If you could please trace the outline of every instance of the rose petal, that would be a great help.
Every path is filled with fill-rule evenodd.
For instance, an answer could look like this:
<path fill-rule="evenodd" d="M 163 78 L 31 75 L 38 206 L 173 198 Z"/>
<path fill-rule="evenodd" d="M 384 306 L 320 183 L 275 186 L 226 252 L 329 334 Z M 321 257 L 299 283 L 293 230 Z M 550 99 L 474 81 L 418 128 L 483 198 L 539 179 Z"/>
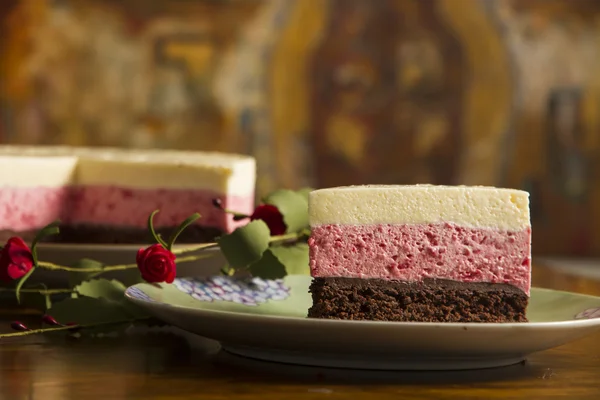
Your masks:
<path fill-rule="evenodd" d="M 15 264 L 13 263 L 8 266 L 7 271 L 7 275 L 13 280 L 18 279 L 24 276 L 32 267 L 31 265 Z"/>
<path fill-rule="evenodd" d="M 283 216 L 276 206 L 265 204 L 257 207 L 251 216 L 251 220 L 261 220 L 266 223 L 270 230 L 270 234 L 273 236 L 284 234 L 287 228 L 283 219 Z"/>
<path fill-rule="evenodd" d="M 17 251 L 9 251 L 11 262 L 17 264 L 27 264 L 31 267 L 33 264 L 33 257 L 31 253 L 25 250 L 20 249 Z"/>
<path fill-rule="evenodd" d="M 138 268 L 142 263 L 143 265 L 144 255 L 147 249 L 142 248 L 140 248 L 137 253 L 136 258 L 136 264 L 138 264 Z"/>
<path fill-rule="evenodd" d="M 26 274 L 33 266 L 33 257 L 27 244 L 20 237 L 12 237 L 7 241 L 0 254 L 0 279 L 7 282 L 16 279 L 20 278 Z"/>
<path fill-rule="evenodd" d="M 19 249 L 23 249 L 27 251 L 27 252 L 31 252 L 27 244 L 19 237 L 12 237 L 7 241 L 6 246 L 6 248 Z"/>

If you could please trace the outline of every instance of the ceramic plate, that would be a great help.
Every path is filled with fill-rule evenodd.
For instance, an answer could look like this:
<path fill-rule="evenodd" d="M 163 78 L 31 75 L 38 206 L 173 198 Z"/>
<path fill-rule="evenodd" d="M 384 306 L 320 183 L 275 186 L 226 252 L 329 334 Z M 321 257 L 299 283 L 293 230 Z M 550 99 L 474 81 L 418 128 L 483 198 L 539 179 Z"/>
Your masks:
<path fill-rule="evenodd" d="M 523 361 L 529 354 L 561 345 L 579 338 L 600 327 L 600 298 L 533 287 L 528 314 L 529 323 L 418 323 L 322 320 L 305 318 L 312 299 L 308 291 L 311 278 L 307 276 L 289 276 L 282 280 L 265 281 L 215 276 L 214 277 L 177 279 L 173 285 L 138 284 L 129 288 L 126 293 L 127 298 L 145 308 L 158 318 L 181 329 L 219 341 L 225 350 L 239 355 L 258 359 L 306 365 L 347 368 L 433 370 L 485 368 L 509 365 Z"/>

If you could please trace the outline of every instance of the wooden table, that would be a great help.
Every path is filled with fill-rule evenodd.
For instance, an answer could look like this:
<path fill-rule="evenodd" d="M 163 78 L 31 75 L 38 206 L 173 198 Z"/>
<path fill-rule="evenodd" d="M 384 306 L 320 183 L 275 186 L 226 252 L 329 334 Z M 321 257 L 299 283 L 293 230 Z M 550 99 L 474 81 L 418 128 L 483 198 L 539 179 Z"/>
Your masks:
<path fill-rule="evenodd" d="M 459 372 L 365 372 L 289 366 L 248 360 L 219 352 L 219 346 L 215 342 L 198 338 L 192 344 L 179 336 L 168 334 L 141 335 L 90 342 L 64 341 L 50 342 L 40 337 L 18 338 L 4 341 L 0 346 L 0 400 L 137 399 L 322 399 L 371 398 L 375 395 L 385 399 L 497 399 L 501 398 L 518 399 L 600 399 L 600 332 L 576 342 L 531 356 L 525 364 L 505 368 Z M 534 285 L 600 295 L 600 281 L 559 272 L 545 265 L 535 265 Z M 0 330 L 6 330 L 6 323 L 18 317 L 6 314 L 1 317 Z M 29 317 L 17 316 L 26 322 Z"/>

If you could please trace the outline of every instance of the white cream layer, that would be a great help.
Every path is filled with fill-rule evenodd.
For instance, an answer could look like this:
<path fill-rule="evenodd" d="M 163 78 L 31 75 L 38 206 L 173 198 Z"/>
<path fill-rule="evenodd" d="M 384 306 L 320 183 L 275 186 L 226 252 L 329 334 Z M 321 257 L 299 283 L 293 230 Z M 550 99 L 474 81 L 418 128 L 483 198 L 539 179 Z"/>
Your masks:
<path fill-rule="evenodd" d="M 139 188 L 201 189 L 241 196 L 253 195 L 255 189 L 256 171 L 256 163 L 253 157 L 228 153 L 163 150 L 139 150 L 108 148 L 93 148 L 58 146 L 20 146 L 6 145 L 0 147 L 0 171 L 4 171 L 0 176 L 0 186 L 21 187 L 52 187 L 70 184 L 79 185 L 112 185 Z"/>
<path fill-rule="evenodd" d="M 416 224 L 449 222 L 467 227 L 482 228 L 493 228 L 514 231 L 522 230 L 530 226 L 529 193 L 519 190 L 477 186 L 394 185 L 393 185 L 366 185 L 329 188 L 312 191 L 309 195 L 309 221 L 311 226 L 331 224 L 349 225 L 372 224 Z"/>

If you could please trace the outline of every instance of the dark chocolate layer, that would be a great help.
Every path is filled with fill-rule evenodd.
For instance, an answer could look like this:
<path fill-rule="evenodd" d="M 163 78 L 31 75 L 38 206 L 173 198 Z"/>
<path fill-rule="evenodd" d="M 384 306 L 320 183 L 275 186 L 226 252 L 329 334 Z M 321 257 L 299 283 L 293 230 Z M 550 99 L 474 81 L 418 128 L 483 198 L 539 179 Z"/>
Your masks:
<path fill-rule="evenodd" d="M 309 289 L 313 299 L 313 305 L 308 312 L 308 317 L 313 318 L 364 320 L 428 322 L 526 322 L 526 310 L 528 303 L 528 296 L 517 288 L 507 284 L 466 283 L 444 280 L 430 280 L 412 283 L 394 280 L 346 278 L 314 278 Z"/>
<path fill-rule="evenodd" d="M 59 227 L 61 232 L 57 235 L 48 237 L 43 242 L 56 243 L 83 244 L 140 244 L 154 242 L 147 228 L 133 228 L 81 225 L 64 225 Z M 214 242 L 216 238 L 222 234 L 222 230 L 211 227 L 204 227 L 196 225 L 192 225 L 185 229 L 177 239 L 177 243 L 199 243 Z M 18 236 L 24 239 L 25 241 L 30 242 L 37 233 L 37 231 L 14 232 L 15 231 L 0 231 L 0 242 L 4 243 L 10 236 Z M 169 227 L 156 229 L 157 233 L 161 234 L 163 238 L 168 239 L 176 227 Z"/>

